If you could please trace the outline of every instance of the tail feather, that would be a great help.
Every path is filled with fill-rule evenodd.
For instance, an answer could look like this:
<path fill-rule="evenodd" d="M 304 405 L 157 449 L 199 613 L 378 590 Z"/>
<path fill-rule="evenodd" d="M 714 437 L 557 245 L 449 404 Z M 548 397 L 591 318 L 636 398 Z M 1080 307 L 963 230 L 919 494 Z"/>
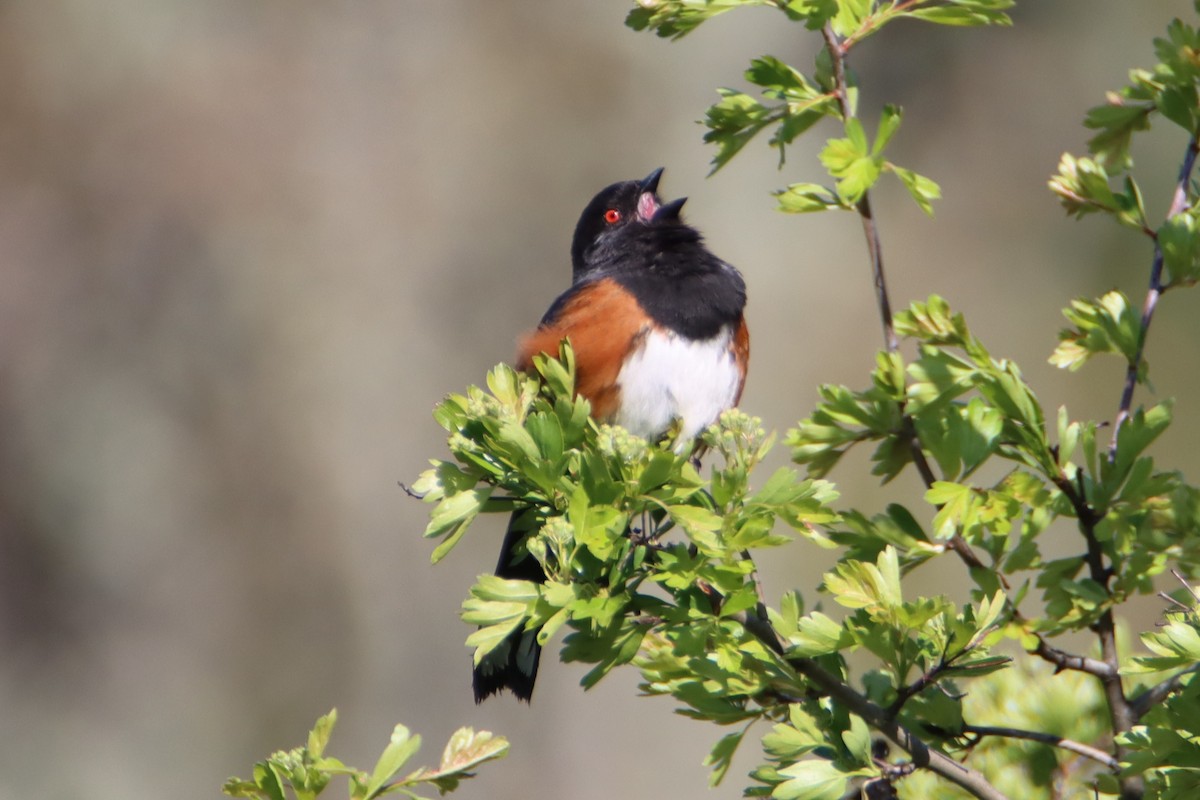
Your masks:
<path fill-rule="evenodd" d="M 542 647 L 536 641 L 539 630 L 527 630 L 521 626 L 473 668 L 473 684 L 476 703 L 481 703 L 484 699 L 505 689 L 511 691 L 519 700 L 530 701 L 536 679 Z M 497 576 L 508 579 L 518 579 L 544 583 L 546 578 L 542 567 L 522 545 L 529 531 L 529 523 L 519 511 L 513 514 L 509 522 L 496 571 Z"/>
<path fill-rule="evenodd" d="M 520 629 L 509 636 L 507 640 L 489 654 L 473 671 L 473 685 L 476 704 L 505 689 L 511 691 L 519 700 L 530 702 L 538 670 L 542 648 L 536 641 L 537 631 L 527 631 Z"/>

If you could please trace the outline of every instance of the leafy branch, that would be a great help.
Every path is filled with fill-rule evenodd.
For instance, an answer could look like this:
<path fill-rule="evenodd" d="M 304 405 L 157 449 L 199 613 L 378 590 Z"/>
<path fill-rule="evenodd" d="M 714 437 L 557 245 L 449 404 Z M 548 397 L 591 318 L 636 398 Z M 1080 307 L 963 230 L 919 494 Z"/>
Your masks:
<path fill-rule="evenodd" d="M 889 742 L 912 756 L 911 767 L 928 769 L 948 781 L 985 800 L 1005 800 L 1005 796 L 990 785 L 982 774 L 930 747 L 906 727 L 897 723 L 897 716 L 905 701 L 935 682 L 938 677 L 926 674 L 918 687 L 907 687 L 890 707 L 884 708 L 874 703 L 825 669 L 816 659 L 808 657 L 795 657 L 786 659 L 796 672 L 808 679 L 818 690 L 837 700 L 883 735 Z M 742 618 L 747 630 L 779 655 L 787 657 L 788 648 L 780 634 L 765 619 L 746 616 Z M 946 670 L 946 665 L 940 665 L 938 671 Z"/>
<path fill-rule="evenodd" d="M 480 764 L 503 757 L 508 749 L 507 740 L 487 732 L 461 728 L 453 734 L 446 746 L 439 766 L 435 768 L 422 767 L 402 777 L 399 772 L 420 747 L 421 737 L 410 733 L 404 725 L 396 725 L 389 743 L 370 772 L 359 770 L 324 754 L 337 719 L 338 713 L 334 710 L 318 719 L 305 745 L 286 752 L 280 751 L 255 764 L 252 779 L 230 778 L 221 789 L 227 796 L 257 800 L 283 800 L 290 795 L 299 800 L 310 800 L 321 794 L 333 779 L 340 776 L 348 778 L 349 800 L 369 800 L 395 793 L 420 800 L 414 788 L 424 784 L 436 789 L 440 796 L 453 791 L 463 779 L 473 777 L 473 770 Z"/>
<path fill-rule="evenodd" d="M 1160 233 L 1155 235 L 1155 250 L 1150 272 L 1149 285 L 1142 309 L 1136 347 L 1127 369 L 1126 378 L 1114 427 L 1110 455 L 1115 449 L 1117 437 L 1130 414 L 1134 391 L 1142 369 L 1146 341 L 1153 315 L 1159 298 L 1173 283 L 1163 281 L 1164 250 L 1168 248 L 1172 251 L 1173 281 L 1180 280 L 1190 282 L 1195 281 L 1196 257 L 1188 251 L 1197 247 L 1194 219 L 1181 217 L 1190 209 L 1192 201 L 1188 188 L 1198 152 L 1196 134 L 1189 141 L 1167 217 L 1168 221 Z"/>
<path fill-rule="evenodd" d="M 1045 409 L 1015 362 L 993 353 L 940 296 L 893 311 L 870 191 L 885 174 L 895 175 L 927 214 L 940 193 L 936 183 L 890 161 L 886 152 L 902 121 L 900 108 L 884 107 L 872 141 L 857 112 L 858 86 L 846 58 L 855 46 L 899 18 L 955 25 L 1007 24 L 1008 0 L 655 0 L 631 11 L 629 26 L 677 39 L 710 19 L 741 6 L 764 6 L 820 34 L 824 45 L 809 72 L 766 55 L 753 60 L 744 77 L 760 95 L 724 88 L 704 119 L 718 170 L 763 132 L 784 166 L 787 146 L 825 120 L 838 129 L 821 150 L 822 182 L 793 183 L 775 194 L 783 212 L 854 211 L 862 221 L 884 340 L 867 389 L 822 386 L 820 404 L 784 438 L 807 477 L 782 468 L 756 489 L 750 478 L 772 444 L 756 420 L 737 411 L 725 414 L 701 441 L 717 460 L 706 480 L 687 455 L 590 420 L 587 401 L 575 397 L 571 350 L 537 362 L 537 377 L 497 366 L 481 388 L 447 398 L 434 414 L 449 434 L 450 460 L 436 462 L 415 487 L 434 506 L 426 536 L 439 540 L 433 560 L 445 557 L 480 513 L 521 511 L 535 524 L 526 544 L 548 578 L 544 584 L 482 577 L 464 604 L 463 619 L 479 628 L 467 640 L 479 660 L 516 630 L 538 631 L 539 644 L 565 630 L 562 658 L 591 664 L 585 688 L 622 664 L 640 669 L 646 694 L 669 695 L 689 717 L 737 728 L 717 741 L 708 759 L 714 785 L 724 779 L 738 746 L 758 721 L 769 724 L 750 796 L 835 799 L 854 786 L 933 786 L 926 796 L 941 796 L 948 782 L 977 797 L 1025 796 L 1060 779 L 1074 788 L 1126 798 L 1186 796 L 1200 747 L 1186 704 L 1200 702 L 1200 641 L 1193 606 L 1141 641 L 1155 656 L 1119 660 L 1116 610 L 1133 596 L 1155 592 L 1154 579 L 1173 565 L 1185 575 L 1200 574 L 1200 492 L 1176 472 L 1157 468 L 1149 449 L 1171 423 L 1171 401 L 1134 409 L 1132 389 L 1146 378 L 1145 340 L 1159 295 L 1200 279 L 1200 243 L 1191 178 L 1197 149 L 1200 34 L 1178 20 L 1156 44 L 1157 67 L 1131 73 L 1131 85 L 1088 114 L 1090 157 L 1064 156 L 1051 186 L 1072 215 L 1103 214 L 1154 242 L 1150 287 L 1140 318 L 1121 292 L 1072 303 L 1052 363 L 1074 370 L 1101 352 L 1123 357 L 1128 369 L 1121 407 L 1107 447 L 1098 441 L 1105 424 Z M 1186 129 L 1190 141 L 1167 218 L 1156 230 L 1149 225 L 1129 154 L 1132 138 L 1160 116 Z M 844 611 L 837 620 L 790 591 L 772 608 L 757 578 L 753 554 L 794 540 L 840 552 L 820 589 Z M 914 510 L 897 503 L 876 514 L 834 507 L 837 492 L 825 478 L 850 448 L 871 444 L 872 471 L 886 482 L 911 465 L 924 483 L 923 505 Z M 906 594 L 904 578 L 951 552 L 975 584 L 967 601 Z M 1050 757 L 1083 756 L 1068 775 L 1035 771 L 1015 740 L 1045 745 Z M 1078 532 L 1076 552 L 1051 556 L 1042 551 L 1049 532 L 1067 525 Z M 1049 688 L 1047 663 L 1073 696 L 1065 703 L 1025 691 L 1032 675 Z M 1073 654 L 1052 645 L 1056 636 L 1093 633 L 1098 653 Z M 854 651 L 869 659 L 872 668 L 852 679 L 846 657 Z M 1127 694 L 1126 679 L 1157 671 L 1168 675 Z M 905 755 L 892 760 L 871 745 L 872 730 Z M 1012 659 L 995 649 L 1016 641 L 1029 657 Z M 1075 713 L 1048 723 L 1066 705 Z"/>
<path fill-rule="evenodd" d="M 562 360 L 539 360 L 540 382 L 498 366 L 489 377 L 490 393 L 477 389 L 446 399 L 436 414 L 449 431 L 456 462 L 439 462 L 415 486 L 435 508 L 427 534 L 454 543 L 478 512 L 490 510 L 492 493 L 475 488 L 480 481 L 516 489 L 516 502 L 534 504 L 546 520 L 528 544 L 548 576 L 545 585 L 483 576 L 464 607 L 464 618 L 481 629 L 469 639 L 480 659 L 519 625 L 542 628 L 544 640 L 561 627 L 569 628 L 562 657 L 596 665 L 583 681 L 590 686 L 616 666 L 632 660 L 643 673 L 645 692 L 675 696 L 694 717 L 728 723 L 795 716 L 794 706 L 826 703 L 809 699 L 813 687 L 884 734 L 914 761 L 985 797 L 999 797 L 978 774 L 928 744 L 900 719 L 903 702 L 882 705 L 856 691 L 820 662 L 842 649 L 865 646 L 886 654 L 883 641 L 910 642 L 890 668 L 899 679 L 912 670 L 931 670 L 924 653 L 939 652 L 941 663 L 926 686 L 906 690 L 906 702 L 948 677 L 979 677 L 1008 661 L 988 654 L 985 641 L 1005 604 L 1000 596 L 976 608 L 958 609 L 944 597 L 903 601 L 896 552 L 886 549 L 875 563 L 849 562 L 826 585 L 839 602 L 858 611 L 844 627 L 821 615 L 802 618 L 795 594 L 777 611 L 763 609 L 750 550 L 778 547 L 791 540 L 772 531 L 778 521 L 821 547 L 828 544 L 816 526 L 835 523 L 830 485 L 783 468 L 755 492 L 747 479 L 771 445 L 756 420 L 728 411 L 703 440 L 722 460 L 710 481 L 699 480 L 688 458 L 589 419 L 584 399 L 572 398 L 571 355 L 565 350 Z M 853 778 L 879 778 L 883 771 L 865 746 L 849 750 L 843 742 L 840 762 L 787 757 L 755 774 L 768 786 L 807 781 L 817 775 L 843 786 Z M 662 525 L 681 531 L 686 543 L 659 541 Z M 634 519 L 653 521 L 636 539 L 623 535 Z M 561 450 L 564 439 L 578 443 L 570 452 Z M 714 764 L 728 763 L 715 751 Z M 808 736 L 792 726 L 790 736 Z"/>

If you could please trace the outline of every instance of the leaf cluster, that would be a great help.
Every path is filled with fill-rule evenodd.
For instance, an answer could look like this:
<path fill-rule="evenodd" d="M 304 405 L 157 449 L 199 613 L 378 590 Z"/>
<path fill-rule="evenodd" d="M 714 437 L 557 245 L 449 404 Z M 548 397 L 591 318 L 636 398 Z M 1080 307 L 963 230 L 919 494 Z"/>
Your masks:
<path fill-rule="evenodd" d="M 1141 641 L 1153 655 L 1134 657 L 1125 671 L 1136 676 L 1167 672 L 1175 674 L 1168 680 L 1176 689 L 1148 710 L 1140 725 L 1121 735 L 1121 742 L 1130 752 L 1124 774 L 1146 774 L 1149 778 L 1148 797 L 1175 800 L 1195 796 L 1200 790 L 1200 724 L 1195 710 L 1200 707 L 1200 600 L 1195 588 L 1185 585 L 1187 603 L 1174 599 L 1175 606 L 1158 629 L 1141 634 Z"/>
<path fill-rule="evenodd" d="M 536 363 L 541 380 L 498 365 L 489 375 L 489 392 L 473 387 L 467 394 L 446 398 L 435 414 L 448 432 L 453 461 L 436 462 L 413 487 L 435 506 L 425 536 L 442 539 L 433 559 L 442 558 L 481 511 L 516 511 L 531 532 L 525 545 L 547 574 L 545 583 L 481 576 L 464 605 L 464 619 L 480 628 L 469 640 L 478 662 L 516 629 L 537 630 L 543 644 L 564 624 L 571 630 L 562 657 L 596 665 L 584 681 L 590 686 L 616 665 L 631 660 L 650 633 L 704 649 L 722 641 L 731 663 L 727 681 L 739 674 L 738 647 L 763 648 L 750 642 L 733 618 L 758 602 L 752 562 L 743 554 L 752 549 L 779 547 L 791 537 L 776 530 L 776 521 L 808 538 L 819 538 L 815 525 L 833 520 L 831 485 L 821 480 L 801 480 L 793 469 L 780 469 L 758 490 L 750 489 L 749 475 L 771 446 L 758 421 L 736 411 L 728 412 L 701 440 L 723 460 L 709 481 L 700 477 L 687 447 L 647 442 L 617 427 L 597 424 L 589 417 L 587 401 L 573 396 L 573 355 L 565 344 L 561 359 L 541 358 Z M 761 691 L 773 667 L 762 665 L 763 675 L 740 684 L 733 693 L 743 697 Z M 703 692 L 678 688 L 677 695 L 707 708 Z"/>
<path fill-rule="evenodd" d="M 1129 85 L 1107 95 L 1106 102 L 1089 110 L 1084 124 L 1097 132 L 1088 142 L 1089 157 L 1064 154 L 1049 185 L 1070 215 L 1102 214 L 1149 237 L 1156 255 L 1151 277 L 1152 293 L 1195 284 L 1200 275 L 1200 233 L 1190 176 L 1198 151 L 1197 136 L 1200 131 L 1200 28 L 1177 19 L 1169 25 L 1165 36 L 1153 40 L 1158 61 L 1153 68 L 1131 70 Z M 1114 291 L 1097 300 L 1076 300 L 1065 314 L 1074 326 L 1060 333 L 1060 344 L 1051 361 L 1073 370 L 1096 353 L 1109 352 L 1123 356 L 1140 382 L 1145 379 L 1144 363 L 1140 361 L 1149 308 L 1138 318 L 1125 294 Z M 1147 215 L 1141 189 L 1132 173 L 1131 144 L 1136 133 L 1146 130 L 1159 118 L 1183 130 L 1189 138 L 1189 146 L 1171 207 L 1162 223 L 1155 228 Z M 1112 186 L 1119 179 L 1120 189 Z"/>
<path fill-rule="evenodd" d="M 566 627 L 562 658 L 596 665 L 583 680 L 590 687 L 615 666 L 632 661 L 642 674 L 644 692 L 674 697 L 686 716 L 740 728 L 719 741 L 708 759 L 715 783 L 724 776 L 736 747 L 756 720 L 774 724 L 765 764 L 754 776 L 778 796 L 804 796 L 815 781 L 831 796 L 852 780 L 879 778 L 879 769 L 869 756 L 867 723 L 827 700 L 813 706 L 801 665 L 813 659 L 838 675 L 848 675 L 844 655 L 861 650 L 879 660 L 865 684 L 868 701 L 905 722 L 951 729 L 962 720 L 952 682 L 979 679 L 1005 666 L 1008 659 L 991 653 L 1008 607 L 1000 591 L 961 607 L 944 597 L 902 597 L 900 549 L 875 538 L 870 559 L 844 558 L 823 587 L 849 614 L 839 621 L 816 610 L 806 614 L 799 593 L 788 593 L 778 608 L 768 608 L 757 584 L 751 552 L 782 546 L 796 534 L 821 547 L 833 547 L 843 519 L 829 507 L 836 496 L 829 483 L 782 467 L 754 489 L 749 478 L 772 444 L 756 420 L 738 411 L 727 412 L 701 439 L 717 460 L 709 480 L 699 475 L 687 452 L 670 440 L 654 444 L 589 419 L 585 401 L 573 397 L 572 350 L 565 344 L 560 358 L 537 361 L 540 380 L 498 366 L 489 376 L 490 391 L 476 388 L 446 399 L 434 414 L 446 428 L 453 461 L 435 462 L 416 486 L 434 506 L 426 536 L 442 539 L 434 558 L 442 557 L 480 512 L 516 512 L 531 522 L 527 547 L 547 573 L 545 584 L 482 575 L 464 606 L 463 620 L 479 628 L 467 640 L 480 660 L 517 629 L 537 631 L 541 644 Z M 798 726 L 796 720 L 815 713 L 844 727 Z M 939 551 L 920 531 L 931 557 Z"/>
<path fill-rule="evenodd" d="M 343 776 L 348 779 L 350 800 L 371 800 L 389 794 L 398 794 L 417 800 L 422 800 L 415 788 L 424 784 L 436 789 L 440 796 L 453 791 L 463 779 L 473 777 L 473 770 L 481 764 L 507 755 L 508 743 L 503 737 L 462 727 L 454 733 L 446 745 L 439 765 L 435 768 L 422 767 L 402 777 L 399 773 L 421 746 L 421 736 L 411 734 L 404 725 L 396 725 L 387 746 L 370 772 L 348 766 L 338 759 L 324 754 L 337 719 L 337 711 L 333 710 L 320 718 L 309 734 L 306 745 L 287 751 L 280 751 L 255 764 L 252 779 L 230 778 L 222 789 L 227 796 L 257 800 L 284 800 L 289 796 L 302 800 L 310 800 L 323 792 L 334 777 Z"/>
<path fill-rule="evenodd" d="M 896 547 L 909 570 L 939 554 L 959 538 L 987 555 L 987 561 L 971 571 L 980 591 L 988 595 L 1005 586 L 1019 586 L 1013 600 L 1020 601 L 1029 587 L 1028 571 L 1043 592 L 1043 607 L 1021 624 L 1029 630 L 1053 634 L 1087 628 L 1104 611 L 1132 595 L 1151 591 L 1153 578 L 1174 561 L 1190 571 L 1200 567 L 1194 542 L 1196 527 L 1193 492 L 1176 472 L 1158 470 L 1146 450 L 1171 424 L 1170 401 L 1133 414 L 1120 431 L 1111 459 L 1104 456 L 1096 423 L 1072 421 L 1066 408 L 1060 408 L 1052 426 L 1036 395 L 1013 362 L 995 358 L 941 298 L 934 297 L 897 315 L 897 331 L 917 342 L 917 357 L 906 364 L 898 352 L 881 354 L 869 388 L 860 392 L 839 386 L 821 387 L 822 401 L 812 415 L 786 434 L 794 459 L 824 476 L 854 444 L 873 442 L 873 471 L 888 481 L 916 463 L 932 476 L 924 499 L 932 508 L 932 519 L 923 527 L 912 512 L 898 505 L 871 519 L 858 514 L 843 515 L 848 528 L 831 533 L 831 540 L 855 548 L 860 555 L 889 546 Z M 1084 569 L 1089 557 L 1083 539 L 1078 555 L 1049 559 L 1043 556 L 1041 538 L 1060 519 L 1093 535 L 1112 574 L 1112 581 L 1101 581 Z M 978 483 L 983 466 L 995 462 L 1000 466 L 1000 478 Z"/>
<path fill-rule="evenodd" d="M 784 165 L 787 146 L 826 117 L 839 124 L 844 135 L 828 139 L 820 157 L 833 186 L 810 182 L 794 183 L 776 193 L 779 209 L 794 214 L 834 209 L 853 209 L 884 173 L 894 173 L 924 212 L 933 215 L 932 202 L 942 196 L 935 181 L 885 159 L 885 149 L 900 125 L 902 111 L 893 105 L 884 108 L 873 142 L 856 114 L 858 91 L 852 74 L 843 76 L 840 60 L 852 47 L 897 19 L 910 19 L 955 26 L 1011 24 L 1006 12 L 1013 0 L 909 0 L 905 2 L 874 2 L 867 0 L 658 0 L 644 3 L 631 11 L 626 23 L 636 30 L 652 30 L 660 36 L 675 39 L 685 35 L 707 20 L 740 6 L 768 6 L 813 30 L 826 30 L 831 48 L 820 52 L 810 74 L 769 55 L 754 59 L 744 76 L 763 99 L 732 87 L 719 90 L 720 100 L 708 109 L 704 122 L 708 130 L 703 139 L 717 147 L 712 171 L 720 169 L 763 130 L 770 130 L 769 145 L 778 150 L 780 166 Z"/>

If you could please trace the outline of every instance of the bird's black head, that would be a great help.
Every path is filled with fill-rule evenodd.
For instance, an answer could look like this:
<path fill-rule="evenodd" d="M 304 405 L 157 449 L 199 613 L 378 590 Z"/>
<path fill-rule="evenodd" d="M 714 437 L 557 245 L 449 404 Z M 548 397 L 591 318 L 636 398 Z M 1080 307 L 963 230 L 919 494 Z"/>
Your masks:
<path fill-rule="evenodd" d="M 664 168 L 658 168 L 641 181 L 625 181 L 608 186 L 597 194 L 584 210 L 576 226 L 572 246 L 573 279 L 577 281 L 597 265 L 604 262 L 604 254 L 612 249 L 637 226 L 644 228 L 682 225 L 680 211 L 687 198 L 682 198 L 663 204 L 657 194 L 657 187 Z"/>

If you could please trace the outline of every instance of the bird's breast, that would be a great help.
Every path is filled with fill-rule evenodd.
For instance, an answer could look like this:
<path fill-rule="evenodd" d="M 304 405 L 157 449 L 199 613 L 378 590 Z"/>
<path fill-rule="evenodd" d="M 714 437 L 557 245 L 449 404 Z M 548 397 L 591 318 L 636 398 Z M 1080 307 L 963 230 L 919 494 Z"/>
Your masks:
<path fill-rule="evenodd" d="M 613 421 L 638 435 L 654 439 L 666 432 L 676 418 L 681 420 L 680 443 L 689 442 L 716 420 L 717 416 L 736 402 L 743 379 L 743 373 L 735 358 L 733 350 L 734 328 L 730 324 L 721 327 L 716 335 L 705 339 L 692 339 L 659 327 L 652 327 L 639 338 L 638 345 L 627 358 L 618 375 L 620 401 Z"/>

